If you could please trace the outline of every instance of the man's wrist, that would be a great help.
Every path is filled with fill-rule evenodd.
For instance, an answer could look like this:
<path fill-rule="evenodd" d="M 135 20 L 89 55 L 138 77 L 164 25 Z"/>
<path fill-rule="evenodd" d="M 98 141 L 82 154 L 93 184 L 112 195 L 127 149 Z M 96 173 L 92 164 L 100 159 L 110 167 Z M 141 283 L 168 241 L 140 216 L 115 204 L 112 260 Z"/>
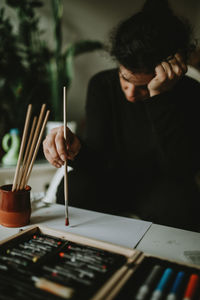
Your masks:
<path fill-rule="evenodd" d="M 151 97 L 161 94 L 160 93 L 159 91 L 151 91 L 149 92 L 150 96 Z"/>

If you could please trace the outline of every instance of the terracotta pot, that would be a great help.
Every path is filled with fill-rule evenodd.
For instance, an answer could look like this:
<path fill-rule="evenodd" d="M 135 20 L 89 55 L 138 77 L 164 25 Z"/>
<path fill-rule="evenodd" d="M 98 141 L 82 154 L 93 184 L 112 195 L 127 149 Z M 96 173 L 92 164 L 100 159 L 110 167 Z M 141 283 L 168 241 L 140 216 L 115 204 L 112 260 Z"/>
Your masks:
<path fill-rule="evenodd" d="M 25 189 L 12 192 L 12 186 L 10 183 L 9 185 L 5 185 L 0 187 L 0 224 L 7 227 L 20 227 L 29 224 L 30 220 L 31 210 L 30 195 L 31 187 L 27 185 Z"/>

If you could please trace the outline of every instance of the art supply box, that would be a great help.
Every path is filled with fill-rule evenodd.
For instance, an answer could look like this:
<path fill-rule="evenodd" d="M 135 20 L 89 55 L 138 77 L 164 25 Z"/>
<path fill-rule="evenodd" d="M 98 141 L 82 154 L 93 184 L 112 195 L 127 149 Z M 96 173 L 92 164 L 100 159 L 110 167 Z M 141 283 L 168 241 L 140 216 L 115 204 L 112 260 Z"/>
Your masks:
<path fill-rule="evenodd" d="M 108 243 L 66 232 L 56 230 L 41 226 L 34 226 L 22 231 L 8 239 L 0 242 L 0 299 L 49 299 L 66 299 L 115 300 L 134 299 L 138 300 L 147 299 L 184 299 L 187 292 L 190 293 L 190 299 L 200 300 L 200 289 L 199 285 L 200 271 L 200 266 L 185 264 L 145 254 L 135 249 L 131 249 Z M 151 275 L 153 271 L 156 267 L 160 269 L 157 274 Z M 196 277 L 191 284 L 191 276 Z M 154 295 L 157 289 L 157 298 Z M 175 298 L 169 295 L 175 295 Z"/>

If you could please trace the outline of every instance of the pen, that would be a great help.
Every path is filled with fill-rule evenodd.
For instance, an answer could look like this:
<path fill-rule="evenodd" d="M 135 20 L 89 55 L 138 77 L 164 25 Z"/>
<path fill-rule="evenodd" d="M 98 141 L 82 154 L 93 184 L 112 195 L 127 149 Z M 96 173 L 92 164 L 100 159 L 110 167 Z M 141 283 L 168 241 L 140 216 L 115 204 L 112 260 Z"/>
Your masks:
<path fill-rule="evenodd" d="M 51 251 L 53 247 L 56 247 L 48 244 L 45 244 L 45 243 L 39 240 L 33 239 L 29 241 L 29 246 L 30 244 L 35 245 L 40 248 L 42 249 Z"/>
<path fill-rule="evenodd" d="M 164 272 L 156 288 L 152 294 L 151 298 L 149 299 L 152 300 L 158 300 L 162 298 L 163 296 L 163 294 L 174 272 L 171 268 L 167 268 Z"/>
<path fill-rule="evenodd" d="M 32 256 L 36 256 L 36 255 L 40 257 L 44 255 L 45 254 L 46 254 L 43 250 L 43 252 L 30 247 L 22 248 L 23 249 L 22 251 L 20 246 L 20 250 L 19 248 L 18 251 L 20 251 L 20 253 L 28 255 L 34 257 Z M 17 249 L 15 250 L 16 251 L 17 251 Z"/>
<path fill-rule="evenodd" d="M 51 276 L 57 276 L 57 275 L 61 276 L 63 281 L 66 281 L 66 278 L 71 279 L 74 281 L 81 283 L 85 285 L 91 285 L 92 283 L 91 279 L 88 279 L 79 277 L 79 273 L 75 270 L 64 269 L 58 266 L 57 266 L 53 269 L 54 268 L 42 267 L 47 271 L 49 271 Z"/>
<path fill-rule="evenodd" d="M 196 274 L 192 274 L 189 279 L 184 295 L 183 300 L 192 300 L 194 296 L 198 286 L 199 282 L 199 276 Z"/>
<path fill-rule="evenodd" d="M 8 270 L 8 267 L 7 266 L 0 263 L 0 270 Z"/>
<path fill-rule="evenodd" d="M 10 263 L 15 263 L 19 265 L 27 266 L 28 262 L 23 259 L 16 258 L 12 257 L 4 256 L 2 255 L 0 258 L 0 260 L 6 261 Z"/>
<path fill-rule="evenodd" d="M 43 242 L 49 243 L 51 245 L 55 245 L 57 246 L 63 243 L 60 241 L 61 240 L 51 238 L 46 236 L 41 236 L 33 235 L 33 239 L 39 240 Z"/>
<path fill-rule="evenodd" d="M 87 264 L 88 268 L 90 268 L 97 271 L 102 272 L 104 272 L 103 273 L 107 271 L 106 269 L 107 269 L 106 265 L 103 264 L 97 261 L 93 258 L 91 258 L 85 255 L 81 255 L 74 253 L 76 254 L 70 254 L 62 252 L 60 252 L 59 255 L 62 258 L 69 258 L 73 263 L 80 262 Z"/>
<path fill-rule="evenodd" d="M 177 275 L 170 291 L 170 292 L 167 297 L 166 300 L 174 300 L 178 299 L 178 297 L 180 290 L 185 274 L 185 272 L 181 271 L 177 273 Z"/>
<path fill-rule="evenodd" d="M 146 298 L 146 297 L 153 285 L 156 281 L 162 270 L 162 267 L 159 265 L 155 265 L 146 279 L 144 283 L 139 289 L 136 295 L 135 300 L 142 300 Z"/>
<path fill-rule="evenodd" d="M 47 250 L 46 252 L 46 248 L 45 250 L 40 250 L 42 249 L 37 246 L 33 244 L 20 244 L 19 247 L 26 250 L 28 249 L 34 253 L 37 252 L 39 252 L 41 256 L 45 254 L 46 254 Z"/>
<path fill-rule="evenodd" d="M 74 268 L 71 266 L 67 266 L 67 268 L 66 269 L 66 265 L 56 265 L 52 267 L 50 267 L 45 265 L 44 267 L 43 265 L 43 270 L 44 270 L 51 273 L 53 276 L 58 273 L 62 274 L 64 276 L 68 276 L 70 274 L 74 274 L 78 279 L 78 277 L 82 278 L 85 277 L 94 278 L 95 276 L 94 272 L 91 271 L 86 268 L 85 269 L 83 268 L 78 267 Z"/>
<path fill-rule="evenodd" d="M 17 249 L 11 249 L 13 250 L 8 249 L 7 252 L 7 254 L 11 256 L 12 257 L 16 257 L 21 259 L 21 258 L 26 260 L 30 260 L 28 261 L 32 260 L 32 257 L 27 253 L 25 253 Z"/>

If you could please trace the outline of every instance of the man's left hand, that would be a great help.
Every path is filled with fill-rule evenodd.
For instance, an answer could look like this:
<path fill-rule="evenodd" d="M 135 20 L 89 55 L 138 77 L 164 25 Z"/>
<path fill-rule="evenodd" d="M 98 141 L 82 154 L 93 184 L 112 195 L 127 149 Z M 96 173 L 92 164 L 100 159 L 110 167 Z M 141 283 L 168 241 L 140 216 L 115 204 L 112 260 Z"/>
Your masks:
<path fill-rule="evenodd" d="M 148 87 L 150 95 L 150 97 L 154 96 L 167 91 L 171 90 L 176 83 L 182 78 L 187 71 L 187 66 L 182 57 L 179 53 L 176 53 L 173 57 L 166 61 L 164 61 L 155 68 L 155 77 L 149 82 Z"/>

